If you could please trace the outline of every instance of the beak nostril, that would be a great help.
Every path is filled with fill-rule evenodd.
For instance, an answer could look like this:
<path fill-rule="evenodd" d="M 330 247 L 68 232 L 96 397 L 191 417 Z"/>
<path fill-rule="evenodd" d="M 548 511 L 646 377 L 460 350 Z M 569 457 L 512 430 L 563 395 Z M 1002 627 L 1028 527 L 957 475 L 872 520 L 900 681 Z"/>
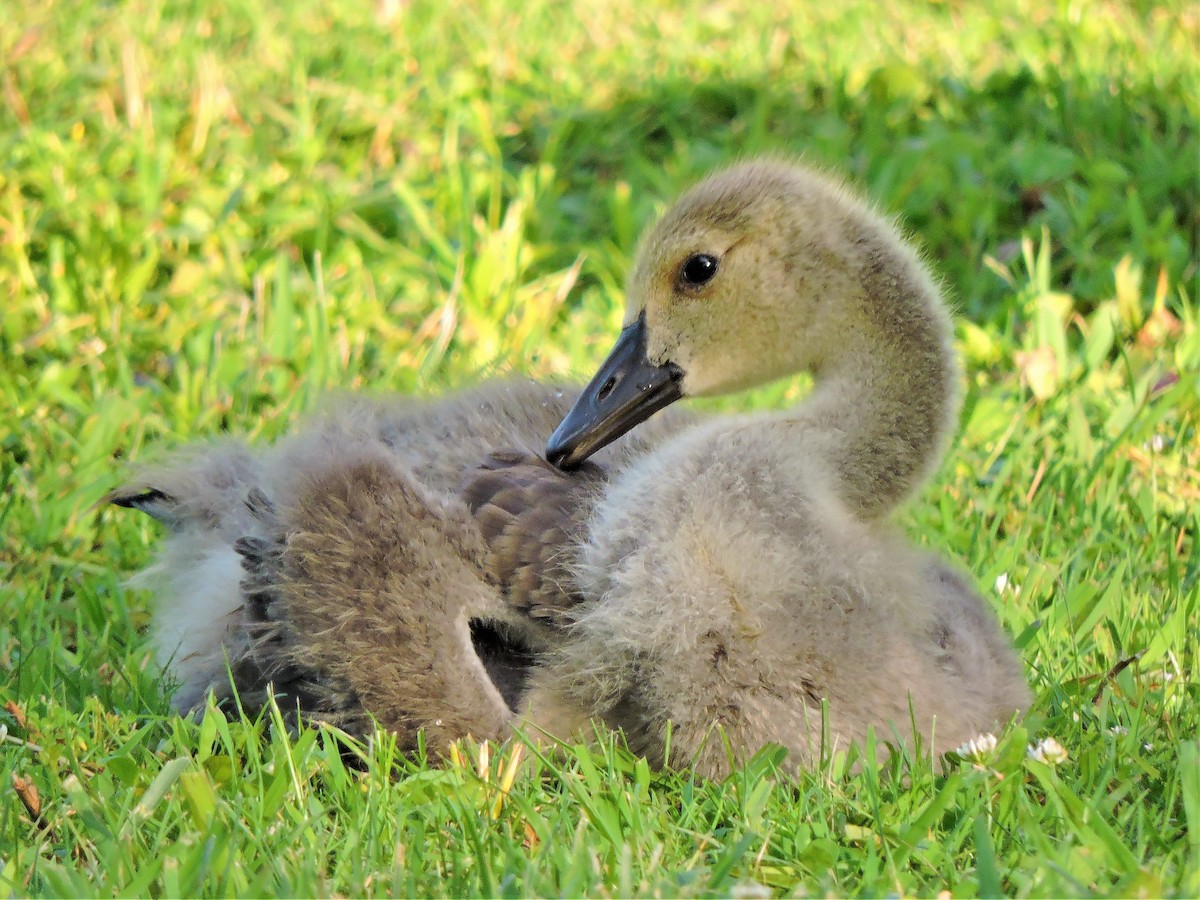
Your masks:
<path fill-rule="evenodd" d="M 611 393 L 615 387 L 617 380 L 615 375 L 609 377 L 604 383 L 597 394 L 597 400 L 602 403 Z"/>

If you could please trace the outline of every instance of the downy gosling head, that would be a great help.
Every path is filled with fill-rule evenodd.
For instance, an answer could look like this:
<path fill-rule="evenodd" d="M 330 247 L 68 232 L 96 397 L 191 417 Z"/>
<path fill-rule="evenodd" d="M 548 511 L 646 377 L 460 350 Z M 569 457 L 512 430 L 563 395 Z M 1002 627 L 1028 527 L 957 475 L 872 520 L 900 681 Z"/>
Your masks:
<path fill-rule="evenodd" d="M 677 398 L 730 393 L 800 371 L 813 372 L 824 398 L 806 405 L 809 413 L 848 427 L 837 466 L 856 469 L 846 498 L 868 515 L 883 512 L 917 485 L 935 461 L 954 415 L 957 372 L 949 341 L 950 325 L 939 291 L 917 255 L 892 226 L 835 181 L 802 166 L 776 161 L 757 161 L 734 166 L 699 183 L 675 203 L 643 239 L 629 282 L 625 325 L 616 346 L 549 441 L 546 454 L 553 463 L 570 468 Z"/>

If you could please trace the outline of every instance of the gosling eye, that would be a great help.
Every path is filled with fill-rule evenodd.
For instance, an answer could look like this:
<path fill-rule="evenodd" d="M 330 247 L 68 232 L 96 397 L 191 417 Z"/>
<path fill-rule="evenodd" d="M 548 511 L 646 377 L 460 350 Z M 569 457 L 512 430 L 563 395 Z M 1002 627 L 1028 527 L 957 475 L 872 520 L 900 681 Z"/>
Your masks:
<path fill-rule="evenodd" d="M 705 253 L 697 253 L 687 258 L 680 269 L 679 277 L 680 285 L 684 287 L 695 288 L 705 285 L 717 274 L 719 262 L 716 256 Z"/>

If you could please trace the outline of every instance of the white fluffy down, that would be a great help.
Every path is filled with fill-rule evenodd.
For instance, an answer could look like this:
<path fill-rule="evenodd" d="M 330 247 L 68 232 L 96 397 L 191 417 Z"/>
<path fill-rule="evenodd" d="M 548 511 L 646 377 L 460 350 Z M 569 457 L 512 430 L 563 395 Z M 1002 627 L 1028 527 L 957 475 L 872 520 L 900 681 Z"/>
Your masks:
<path fill-rule="evenodd" d="M 133 586 L 151 588 L 158 595 L 159 613 L 154 619 L 153 641 L 159 663 L 181 682 L 180 687 L 173 699 L 173 705 L 180 710 L 189 709 L 202 701 L 204 692 L 225 677 L 227 649 L 246 640 L 241 621 L 242 601 L 239 585 L 242 574 L 240 558 L 230 544 L 209 533 L 208 540 L 198 540 L 195 534 L 173 535 L 168 541 L 158 562 L 132 580 Z"/>

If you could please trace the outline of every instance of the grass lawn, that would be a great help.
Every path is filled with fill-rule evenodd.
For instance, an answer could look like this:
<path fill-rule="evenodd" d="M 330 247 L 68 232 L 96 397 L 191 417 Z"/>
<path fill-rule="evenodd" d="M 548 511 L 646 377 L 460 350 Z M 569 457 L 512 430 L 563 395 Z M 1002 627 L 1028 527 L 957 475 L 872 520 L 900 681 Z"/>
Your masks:
<path fill-rule="evenodd" d="M 718 894 L 1200 895 L 1200 305 L 1198 301 L 1200 13 L 1194 3 L 1034 2 L 669 3 L 651 0 L 480 2 L 25 0 L 0 14 L 0 746 L 0 895 Z M 907 223 L 956 298 L 969 383 L 960 434 L 936 480 L 900 517 L 915 541 L 940 548 L 973 572 L 1026 660 L 1036 703 L 980 760 L 912 760 L 850 770 L 833 764 L 794 781 L 780 776 L 770 748 L 723 784 L 650 769 L 610 739 L 551 761 L 524 753 L 510 790 L 501 788 L 519 747 L 464 747 L 448 768 L 400 760 L 382 734 L 348 768 L 328 728 L 287 736 L 267 718 L 176 717 L 145 640 L 149 598 L 120 584 L 150 559 L 159 531 L 144 516 L 92 506 L 133 460 L 227 430 L 270 441 L 333 387 L 435 394 L 505 371 L 586 376 L 611 343 L 620 320 L 623 279 L 640 229 L 681 187 L 713 166 L 755 152 L 799 153 L 844 173 Z M 786 406 L 804 392 L 792 381 L 712 406 Z M 1063 762 L 1029 758 L 1027 747 L 1051 736 L 1067 751 Z"/>

